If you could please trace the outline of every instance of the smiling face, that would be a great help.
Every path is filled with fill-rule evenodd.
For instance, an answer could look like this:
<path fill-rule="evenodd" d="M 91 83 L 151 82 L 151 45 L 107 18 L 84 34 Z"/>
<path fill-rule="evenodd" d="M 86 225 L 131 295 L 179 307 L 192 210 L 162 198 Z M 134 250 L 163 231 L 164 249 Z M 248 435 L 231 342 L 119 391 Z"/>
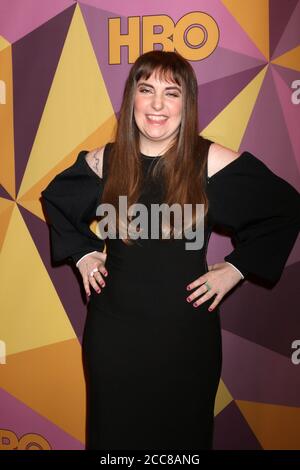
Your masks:
<path fill-rule="evenodd" d="M 140 132 L 140 151 L 148 155 L 157 155 L 165 150 L 177 134 L 180 126 L 182 113 L 182 88 L 175 82 L 166 81 L 161 77 L 161 81 L 157 75 L 153 73 L 148 79 L 141 78 L 137 83 L 134 100 L 134 116 L 136 124 Z"/>

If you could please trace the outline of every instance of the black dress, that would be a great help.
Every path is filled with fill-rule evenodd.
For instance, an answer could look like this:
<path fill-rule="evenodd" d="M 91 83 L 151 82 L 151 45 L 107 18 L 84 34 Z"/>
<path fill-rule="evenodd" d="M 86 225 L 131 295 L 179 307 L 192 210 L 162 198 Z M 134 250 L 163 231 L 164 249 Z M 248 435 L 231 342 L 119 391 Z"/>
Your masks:
<path fill-rule="evenodd" d="M 205 231 L 204 246 L 199 250 L 185 250 L 185 240 L 142 240 L 128 248 L 120 239 L 107 239 L 106 286 L 99 295 L 91 288 L 83 340 L 83 354 L 87 388 L 87 449 L 199 450 L 212 448 L 215 398 L 220 378 L 222 362 L 222 348 L 219 304 L 211 313 L 207 309 L 214 299 L 208 300 L 196 308 L 186 301 L 189 293 L 185 286 L 207 271 L 206 252 L 211 231 L 218 226 L 227 228 L 232 232 L 235 248 L 224 259 L 237 267 L 246 278 L 255 275 L 272 284 L 277 284 L 300 229 L 300 195 L 292 186 L 276 175 L 262 162 L 249 152 L 243 152 L 241 156 L 207 180 L 206 187 L 210 205 Z M 89 228 L 101 196 L 108 172 L 110 143 L 105 147 L 103 181 L 91 170 L 84 158 L 87 151 L 80 152 L 75 163 L 54 178 L 42 193 L 44 205 L 50 222 L 52 256 L 54 261 L 69 260 L 76 262 L 83 255 L 94 250 L 102 251 L 104 244 Z M 161 186 L 149 178 L 140 200 L 146 204 L 161 202 Z M 141 154 L 145 178 L 151 164 L 155 165 L 160 157 L 152 158 Z"/>

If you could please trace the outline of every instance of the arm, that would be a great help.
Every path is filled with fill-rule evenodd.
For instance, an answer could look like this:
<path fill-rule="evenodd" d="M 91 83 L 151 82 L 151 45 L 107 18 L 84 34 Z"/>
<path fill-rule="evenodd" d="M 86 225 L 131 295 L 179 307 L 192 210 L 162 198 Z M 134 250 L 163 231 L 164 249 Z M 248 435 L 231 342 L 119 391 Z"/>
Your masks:
<path fill-rule="evenodd" d="M 296 189 L 287 182 L 275 174 L 261 161 L 248 151 L 241 159 L 227 169 L 208 185 L 209 198 L 211 203 L 211 213 L 214 224 L 226 227 L 232 230 L 235 249 L 223 259 L 231 263 L 245 276 L 253 274 L 275 285 L 279 280 L 289 255 L 296 241 L 300 228 L 300 196 Z"/>
<path fill-rule="evenodd" d="M 87 152 L 83 151 L 78 154 L 77 159 L 73 165 L 57 175 L 42 192 L 42 200 L 48 220 L 50 223 L 50 235 L 52 258 L 55 262 L 70 260 L 76 263 L 85 255 L 93 251 L 102 251 L 105 245 L 104 241 L 95 235 L 89 227 L 90 223 L 95 219 L 97 206 L 100 202 L 103 190 L 103 181 L 89 166 L 85 158 Z"/>

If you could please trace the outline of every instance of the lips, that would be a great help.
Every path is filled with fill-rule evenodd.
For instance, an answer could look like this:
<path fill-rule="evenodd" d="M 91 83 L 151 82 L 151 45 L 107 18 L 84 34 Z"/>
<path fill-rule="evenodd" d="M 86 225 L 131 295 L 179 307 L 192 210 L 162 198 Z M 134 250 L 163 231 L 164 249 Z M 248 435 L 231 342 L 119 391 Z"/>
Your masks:
<path fill-rule="evenodd" d="M 151 123 L 156 124 L 161 124 L 165 123 L 168 118 L 166 116 L 162 115 L 146 115 L 147 120 Z"/>

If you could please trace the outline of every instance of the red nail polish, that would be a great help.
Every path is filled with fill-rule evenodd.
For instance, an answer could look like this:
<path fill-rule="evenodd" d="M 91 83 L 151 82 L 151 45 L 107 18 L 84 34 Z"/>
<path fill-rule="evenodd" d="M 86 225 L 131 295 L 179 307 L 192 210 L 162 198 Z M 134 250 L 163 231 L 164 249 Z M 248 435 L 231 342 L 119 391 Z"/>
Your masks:
<path fill-rule="evenodd" d="M 190 290 L 190 286 L 189 287 L 188 285 L 187 290 Z"/>

